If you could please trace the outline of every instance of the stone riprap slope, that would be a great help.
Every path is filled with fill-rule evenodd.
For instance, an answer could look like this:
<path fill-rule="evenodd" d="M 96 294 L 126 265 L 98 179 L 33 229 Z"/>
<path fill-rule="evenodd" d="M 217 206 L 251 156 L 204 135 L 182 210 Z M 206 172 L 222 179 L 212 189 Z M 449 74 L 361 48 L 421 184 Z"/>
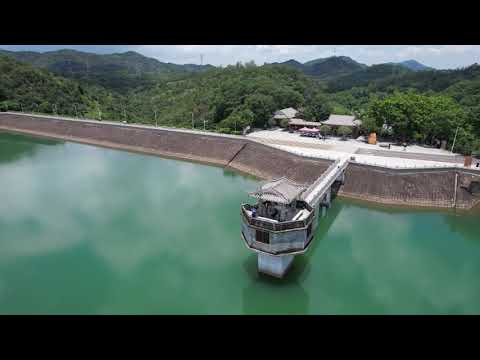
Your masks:
<path fill-rule="evenodd" d="M 480 181 L 480 174 L 473 171 L 458 169 L 423 169 L 397 170 L 351 163 L 348 167 L 345 174 L 345 182 L 339 191 L 340 195 L 388 204 L 440 207 L 453 207 L 470 209 L 480 201 L 479 197 L 472 194 L 466 189 L 472 181 Z M 458 173 L 456 195 L 455 200 L 455 177 Z"/>
<path fill-rule="evenodd" d="M 313 160 L 273 148 L 242 137 L 214 135 L 198 132 L 180 131 L 138 127 L 103 123 L 68 120 L 54 118 L 29 116 L 18 114 L 0 113 L 0 129 L 15 131 L 35 135 L 55 137 L 73 141 L 129 150 L 149 153 L 229 167 L 265 179 L 269 179 L 286 176 L 298 182 L 307 184 L 311 183 L 323 173 L 331 162 L 327 160 Z"/>

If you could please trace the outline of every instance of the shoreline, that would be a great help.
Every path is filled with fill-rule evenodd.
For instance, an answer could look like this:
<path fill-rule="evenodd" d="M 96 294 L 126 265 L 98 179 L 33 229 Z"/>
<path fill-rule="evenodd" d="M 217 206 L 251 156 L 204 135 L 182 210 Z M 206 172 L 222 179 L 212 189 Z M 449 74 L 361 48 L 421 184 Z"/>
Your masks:
<path fill-rule="evenodd" d="M 260 180 L 270 180 L 276 177 L 286 176 L 307 184 L 312 182 L 322 174 L 332 161 L 308 158 L 242 137 L 205 136 L 201 134 L 171 131 L 164 129 L 146 129 L 106 124 L 84 124 L 80 121 L 43 118 L 40 122 L 33 116 L 16 116 L 4 113 L 0 117 L 0 131 L 29 135 L 72 142 L 197 163 L 229 169 L 241 174 Z M 480 180 L 480 172 L 458 169 L 442 169 L 399 171 L 371 167 L 353 163 L 347 168 L 346 181 L 337 193 L 339 197 L 387 206 L 407 208 L 456 209 L 460 211 L 470 211 L 480 205 L 480 197 L 471 195 L 464 190 L 466 183 Z M 456 190 L 454 190 L 454 178 L 460 178 Z"/>
<path fill-rule="evenodd" d="M 149 155 L 169 159 L 194 163 L 210 166 L 220 167 L 219 168 L 232 170 L 243 176 L 253 177 L 258 180 L 268 180 L 268 178 L 264 176 L 254 174 L 256 171 L 234 167 L 230 166 L 223 162 L 212 159 L 197 157 L 176 153 L 171 153 L 164 151 L 115 143 L 74 137 L 21 129 L 12 128 L 0 126 L 0 132 L 11 133 L 22 135 L 29 135 L 33 137 L 57 140 L 63 140 L 75 143 L 100 147 L 110 149 L 130 152 L 133 153 L 145 155 Z"/>

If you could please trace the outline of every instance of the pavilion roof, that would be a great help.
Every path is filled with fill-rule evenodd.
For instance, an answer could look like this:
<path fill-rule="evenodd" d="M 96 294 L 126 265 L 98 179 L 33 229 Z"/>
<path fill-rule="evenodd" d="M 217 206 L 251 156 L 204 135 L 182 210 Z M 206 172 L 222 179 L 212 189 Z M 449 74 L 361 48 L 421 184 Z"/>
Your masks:
<path fill-rule="evenodd" d="M 274 114 L 274 118 L 277 119 L 289 119 L 294 118 L 297 114 L 298 112 L 299 111 L 291 107 L 276 111 Z"/>
<path fill-rule="evenodd" d="M 355 116 L 347 115 L 339 115 L 331 114 L 327 120 L 322 122 L 322 124 L 329 125 L 338 126 L 342 126 L 355 127 L 360 125 L 361 121 L 355 118 Z"/>
<path fill-rule="evenodd" d="M 260 188 L 253 192 L 249 193 L 249 195 L 258 199 L 265 201 L 269 201 L 284 204 L 289 204 L 296 199 L 298 199 L 300 196 L 307 188 L 305 185 L 298 184 L 284 177 L 277 179 L 273 180 L 261 186 Z"/>

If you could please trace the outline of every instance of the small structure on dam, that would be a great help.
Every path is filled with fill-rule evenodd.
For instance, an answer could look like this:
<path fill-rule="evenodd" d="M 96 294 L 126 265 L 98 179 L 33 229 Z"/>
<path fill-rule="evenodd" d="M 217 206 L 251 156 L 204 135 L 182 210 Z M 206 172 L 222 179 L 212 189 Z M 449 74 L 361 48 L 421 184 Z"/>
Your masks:
<path fill-rule="evenodd" d="M 334 182 L 339 181 L 344 182 L 344 172 L 348 164 L 348 159 L 342 159 L 334 162 L 313 184 L 308 187 L 304 185 L 295 183 L 284 177 L 262 185 L 258 190 L 248 194 L 258 200 L 255 205 L 241 204 L 242 223 L 241 228 L 241 236 L 247 247 L 258 253 L 258 271 L 280 278 L 285 275 L 292 263 L 295 255 L 304 253 L 308 249 L 317 227 L 322 210 L 330 206 L 331 196 L 331 188 Z"/>

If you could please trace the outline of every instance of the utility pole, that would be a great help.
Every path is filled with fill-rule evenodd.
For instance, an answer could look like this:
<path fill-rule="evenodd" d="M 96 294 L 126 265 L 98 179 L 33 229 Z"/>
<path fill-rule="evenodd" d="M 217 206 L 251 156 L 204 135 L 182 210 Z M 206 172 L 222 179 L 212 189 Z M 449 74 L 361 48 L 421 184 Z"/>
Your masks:
<path fill-rule="evenodd" d="M 203 59 L 204 55 L 202 54 L 200 54 L 201 65 L 203 65 Z"/>
<path fill-rule="evenodd" d="M 98 107 L 99 121 L 101 121 L 101 110 L 99 105 Z"/>
<path fill-rule="evenodd" d="M 77 105 L 75 103 L 74 105 L 75 113 L 75 117 L 78 117 Z"/>
<path fill-rule="evenodd" d="M 453 153 L 453 151 L 456 140 L 459 128 L 459 126 L 457 126 L 457 127 L 454 139 L 451 150 L 451 153 Z"/>
<path fill-rule="evenodd" d="M 209 122 L 204 119 L 203 121 L 204 125 L 204 132 L 206 129 L 206 123 Z"/>
<path fill-rule="evenodd" d="M 191 115 L 192 113 L 192 129 L 194 129 L 194 114 L 192 111 Z"/>
<path fill-rule="evenodd" d="M 158 127 L 157 118 L 157 110 L 154 110 L 155 125 L 157 127 Z"/>
<path fill-rule="evenodd" d="M 57 115 L 57 106 L 55 103 L 53 106 L 54 110 L 53 108 L 54 111 L 54 114 Z"/>

